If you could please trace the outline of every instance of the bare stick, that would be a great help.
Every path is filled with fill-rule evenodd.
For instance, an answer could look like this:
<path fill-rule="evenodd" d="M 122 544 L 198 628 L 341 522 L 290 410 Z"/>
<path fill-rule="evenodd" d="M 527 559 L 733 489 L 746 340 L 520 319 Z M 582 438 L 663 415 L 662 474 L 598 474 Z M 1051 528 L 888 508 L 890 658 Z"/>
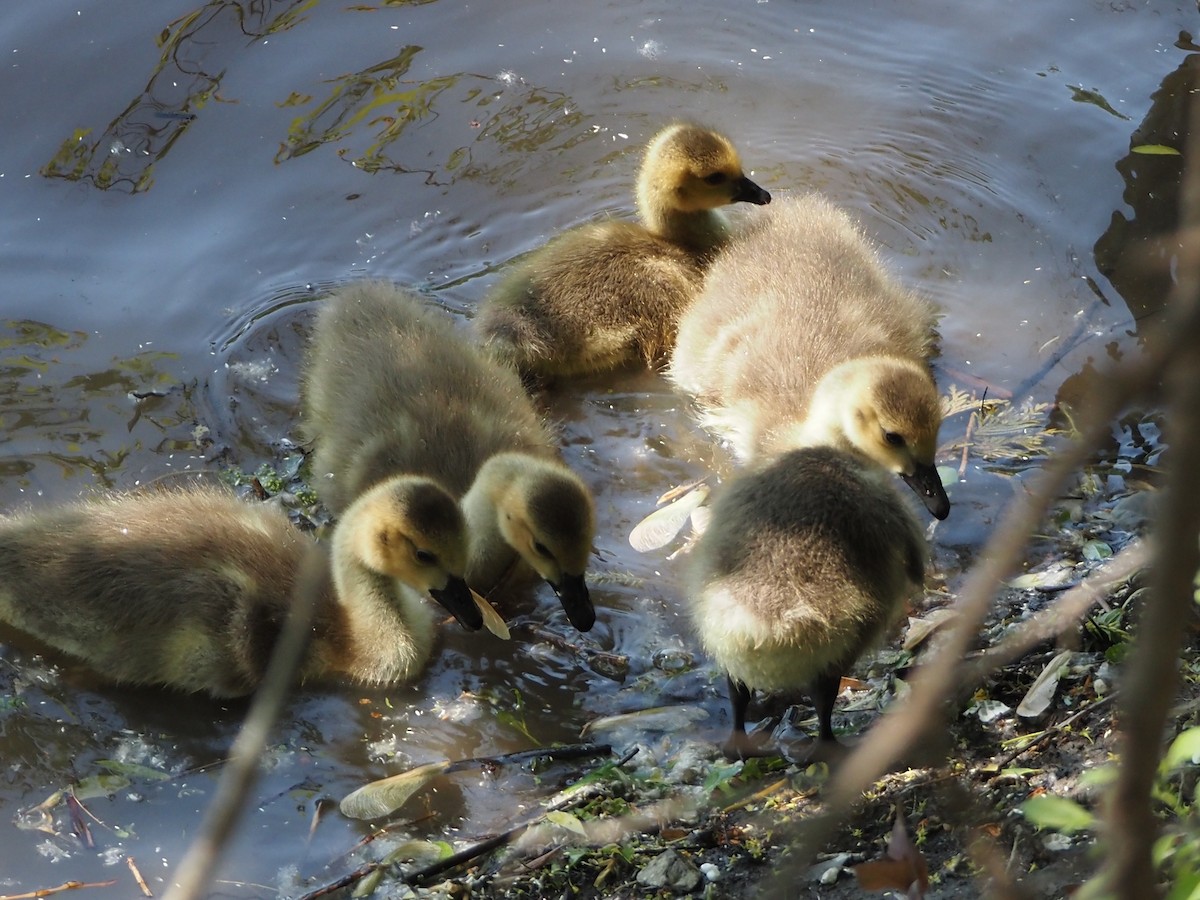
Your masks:
<path fill-rule="evenodd" d="M 1083 581 L 1067 590 L 1053 605 L 1031 617 L 999 644 L 985 651 L 973 661 L 964 665 L 960 680 L 966 689 L 972 689 L 988 675 L 1021 658 L 1037 644 L 1059 635 L 1076 625 L 1092 607 L 1098 604 L 1113 586 L 1127 579 L 1147 564 L 1150 557 L 1150 548 L 1140 539 L 1131 543 L 1115 557 Z"/>
<path fill-rule="evenodd" d="M 245 798 L 258 775 L 258 766 L 272 728 L 282 708 L 306 647 L 318 595 L 323 583 L 323 547 L 307 555 L 298 577 L 297 586 L 290 611 L 273 652 L 266 672 L 232 748 L 228 764 L 223 771 L 216 793 L 197 835 L 175 873 L 175 880 L 164 896 L 166 900 L 194 900 L 202 894 L 243 810 Z"/>
<path fill-rule="evenodd" d="M 144 879 L 133 858 L 126 857 L 127 864 L 133 875 L 142 893 L 146 897 L 153 897 L 153 894 Z"/>
<path fill-rule="evenodd" d="M 66 882 L 56 887 L 43 889 L 20 894 L 8 895 L 0 895 L 0 900 L 35 900 L 72 890 L 105 887 L 115 884 L 116 880 L 104 881 L 106 882 L 87 883 L 75 881 Z"/>

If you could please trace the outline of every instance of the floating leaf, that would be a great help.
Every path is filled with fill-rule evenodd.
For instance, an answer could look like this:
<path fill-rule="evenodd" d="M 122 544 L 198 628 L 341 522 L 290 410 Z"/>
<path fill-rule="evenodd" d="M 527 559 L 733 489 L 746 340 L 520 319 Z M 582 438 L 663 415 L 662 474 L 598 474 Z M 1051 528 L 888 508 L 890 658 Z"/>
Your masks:
<path fill-rule="evenodd" d="M 400 807 L 434 778 L 446 772 L 451 766 L 450 761 L 440 761 L 419 766 L 402 773 L 364 785 L 343 798 L 339 806 L 341 813 L 347 817 L 364 820 L 382 817 L 390 814 Z"/>
<path fill-rule="evenodd" d="M 585 839 L 588 837 L 587 832 L 581 820 L 576 816 L 569 812 L 560 810 L 553 810 L 544 814 L 543 819 L 549 823 L 561 827 L 570 831 Z"/>
<path fill-rule="evenodd" d="M 390 852 L 383 861 L 386 865 L 390 865 L 401 862 L 412 862 L 424 865 L 447 858 L 454 852 L 453 847 L 445 841 L 432 841 L 415 839 L 406 841 Z"/>
<path fill-rule="evenodd" d="M 646 552 L 661 548 L 674 539 L 692 514 L 707 498 L 709 491 L 706 486 L 701 485 L 683 496 L 655 510 L 638 523 L 630 533 L 629 540 L 631 547 L 639 552 Z"/>
<path fill-rule="evenodd" d="M 956 483 L 959 479 L 959 473 L 957 467 L 942 465 L 935 468 L 944 487 L 948 487 Z"/>
<path fill-rule="evenodd" d="M 1047 664 L 1019 704 L 1016 711 L 1019 716 L 1027 718 L 1034 718 L 1044 713 L 1052 701 L 1058 685 L 1061 675 L 1072 655 L 1072 651 L 1066 650 L 1059 653 Z"/>
<path fill-rule="evenodd" d="M 649 731 L 670 731 L 683 728 L 693 722 L 708 718 L 708 713 L 705 709 L 694 706 L 662 706 L 626 713 L 603 717 L 586 723 L 581 730 L 581 737 L 590 733 L 615 729 L 625 726 L 636 726 L 641 729 Z"/>
<path fill-rule="evenodd" d="M 351 895 L 352 898 L 363 898 L 371 895 L 382 881 L 386 873 L 385 868 L 376 868 L 361 879 L 355 886 L 354 890 Z"/>
<path fill-rule="evenodd" d="M 1160 772 L 1167 773 L 1186 764 L 1195 764 L 1200 762 L 1200 727 L 1192 727 L 1180 733 L 1172 742 L 1160 764 Z"/>
<path fill-rule="evenodd" d="M 1019 808 L 1022 814 L 1038 829 L 1050 829 L 1067 834 L 1089 829 L 1094 825 L 1094 817 L 1092 813 L 1073 800 L 1050 794 L 1043 794 L 1024 801 Z"/>
<path fill-rule="evenodd" d="M 1161 144 L 1145 144 L 1132 147 L 1130 152 L 1145 155 L 1160 155 L 1181 156 L 1180 151 L 1173 147 Z"/>
<path fill-rule="evenodd" d="M 493 605 L 478 593 L 471 589 L 472 596 L 482 615 L 485 627 L 496 636 L 503 640 L 510 640 L 510 632 L 504 619 L 496 610 Z"/>
<path fill-rule="evenodd" d="M 122 762 L 117 760 L 103 759 L 96 761 L 96 765 L 114 774 L 124 776 L 131 779 L 138 779 L 148 781 L 163 781 L 170 780 L 173 776 L 166 772 L 143 765 Z"/>
<path fill-rule="evenodd" d="M 112 774 L 108 775 L 95 775 L 87 777 L 74 786 L 72 793 L 79 800 L 84 800 L 109 796 L 129 786 L 130 782 L 128 778 L 120 775 Z"/>

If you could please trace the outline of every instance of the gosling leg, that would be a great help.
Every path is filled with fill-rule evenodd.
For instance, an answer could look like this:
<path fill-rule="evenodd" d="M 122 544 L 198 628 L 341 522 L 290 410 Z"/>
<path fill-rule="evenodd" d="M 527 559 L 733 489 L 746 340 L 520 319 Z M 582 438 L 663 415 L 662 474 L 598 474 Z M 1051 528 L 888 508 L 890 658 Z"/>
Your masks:
<path fill-rule="evenodd" d="M 837 696 L 839 692 L 841 677 L 840 671 L 828 671 L 815 678 L 810 689 L 810 693 L 818 716 L 819 731 L 818 742 L 837 744 L 837 740 L 832 729 L 831 718 Z"/>
<path fill-rule="evenodd" d="M 746 712 L 753 693 L 751 689 L 742 683 L 727 675 L 727 681 L 733 718 L 733 722 L 729 738 L 722 747 L 722 753 L 726 759 L 731 761 L 742 760 L 752 757 L 771 756 L 778 755 L 777 751 L 770 747 L 759 746 L 746 734 L 745 727 Z"/>

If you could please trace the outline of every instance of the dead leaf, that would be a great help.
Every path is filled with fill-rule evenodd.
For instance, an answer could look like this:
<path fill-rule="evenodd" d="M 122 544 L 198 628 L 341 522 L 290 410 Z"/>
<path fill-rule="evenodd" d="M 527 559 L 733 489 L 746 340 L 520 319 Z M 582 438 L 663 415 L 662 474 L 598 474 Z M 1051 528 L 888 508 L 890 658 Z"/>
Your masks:
<path fill-rule="evenodd" d="M 885 857 L 855 866 L 853 871 L 861 889 L 874 891 L 895 890 L 905 892 L 909 898 L 923 898 L 929 886 L 928 869 L 926 861 L 913 842 L 907 830 L 902 812 L 897 808 L 895 820 Z"/>
<path fill-rule="evenodd" d="M 1072 655 L 1072 651 L 1064 650 L 1058 654 L 1047 664 L 1021 701 L 1016 710 L 1017 715 L 1026 718 L 1035 718 L 1044 713 L 1054 698 L 1061 675 Z"/>
<path fill-rule="evenodd" d="M 440 761 L 419 766 L 404 772 L 364 785 L 343 798 L 339 805 L 342 814 L 350 818 L 366 820 L 386 816 L 398 809 L 414 794 L 436 777 L 446 772 L 452 764 L 448 761 Z"/>
<path fill-rule="evenodd" d="M 702 485 L 692 490 L 665 506 L 658 508 L 643 519 L 634 527 L 629 536 L 629 542 L 632 548 L 640 552 L 646 552 L 660 548 L 671 542 L 696 510 L 708 496 L 709 489 Z"/>
<path fill-rule="evenodd" d="M 908 629 L 904 639 L 903 650 L 912 651 L 926 641 L 934 634 L 959 616 L 958 612 L 946 607 L 932 610 L 920 618 L 908 618 Z"/>
<path fill-rule="evenodd" d="M 503 640 L 510 640 L 510 633 L 506 623 L 491 603 L 471 588 L 471 594 L 482 615 L 485 627 L 496 636 Z"/>

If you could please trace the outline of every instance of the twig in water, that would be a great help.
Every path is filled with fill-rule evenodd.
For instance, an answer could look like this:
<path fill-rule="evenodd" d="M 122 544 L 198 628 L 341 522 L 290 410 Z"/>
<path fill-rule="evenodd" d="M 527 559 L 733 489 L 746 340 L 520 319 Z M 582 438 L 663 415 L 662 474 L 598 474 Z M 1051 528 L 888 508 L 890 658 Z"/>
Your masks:
<path fill-rule="evenodd" d="M 20 894 L 7 895 L 0 895 L 0 900 L 34 900 L 72 890 L 112 886 L 116 881 L 111 879 L 110 881 L 89 883 L 74 881 L 68 881 L 56 887 L 43 889 Z"/>
<path fill-rule="evenodd" d="M 147 897 L 153 897 L 153 894 L 144 879 L 132 857 L 126 857 L 127 864 L 144 896 Z"/>
<path fill-rule="evenodd" d="M 610 754 L 612 750 L 611 745 L 605 744 L 590 743 L 547 748 L 539 748 L 496 755 L 470 758 L 454 761 L 444 770 L 446 774 L 464 771 L 485 766 L 498 766 L 536 760 L 552 761 L 587 758 Z"/>

